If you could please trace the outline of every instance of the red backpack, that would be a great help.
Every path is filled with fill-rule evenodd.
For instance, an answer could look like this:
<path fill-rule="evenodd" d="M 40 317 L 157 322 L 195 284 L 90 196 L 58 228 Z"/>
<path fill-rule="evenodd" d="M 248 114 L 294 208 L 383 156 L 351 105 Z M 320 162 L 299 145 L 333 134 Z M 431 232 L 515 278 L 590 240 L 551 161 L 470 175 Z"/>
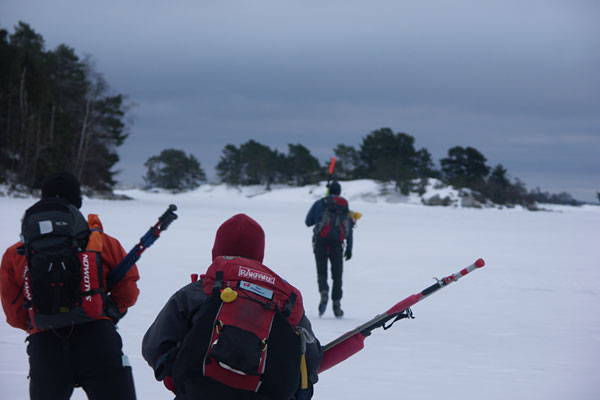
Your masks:
<path fill-rule="evenodd" d="M 352 222 L 349 216 L 349 210 L 347 200 L 339 196 L 329 196 L 322 199 L 324 211 L 320 220 L 316 224 L 314 230 L 315 235 L 320 238 L 337 242 L 343 242 L 346 237 L 348 237 Z"/>
<path fill-rule="evenodd" d="M 251 399 L 255 391 L 257 398 L 290 399 L 300 386 L 302 350 L 301 340 L 295 329 L 304 314 L 301 294 L 298 290 L 260 262 L 240 257 L 217 257 L 201 279 L 202 289 L 209 297 L 200 310 L 200 317 L 195 319 L 193 326 L 184 339 L 175 363 L 173 373 L 176 387 L 183 392 L 198 397 L 217 395 L 223 399 L 236 397 L 238 391 L 246 391 Z"/>

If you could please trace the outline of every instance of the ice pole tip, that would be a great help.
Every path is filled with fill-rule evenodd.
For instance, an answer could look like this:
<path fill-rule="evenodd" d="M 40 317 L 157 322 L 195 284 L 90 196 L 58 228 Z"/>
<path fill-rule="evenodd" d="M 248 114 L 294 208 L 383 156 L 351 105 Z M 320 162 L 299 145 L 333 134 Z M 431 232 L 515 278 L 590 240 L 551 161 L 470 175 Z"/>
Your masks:
<path fill-rule="evenodd" d="M 485 265 L 485 261 L 481 258 L 480 258 L 475 262 L 475 266 L 478 268 L 480 268 L 484 266 Z"/>

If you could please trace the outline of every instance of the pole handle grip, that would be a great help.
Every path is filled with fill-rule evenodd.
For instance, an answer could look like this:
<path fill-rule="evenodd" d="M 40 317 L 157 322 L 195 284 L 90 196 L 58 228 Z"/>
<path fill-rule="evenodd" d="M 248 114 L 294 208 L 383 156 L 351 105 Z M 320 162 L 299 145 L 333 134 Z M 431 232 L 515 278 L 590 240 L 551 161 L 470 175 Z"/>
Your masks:
<path fill-rule="evenodd" d="M 175 220 L 179 217 L 178 216 L 175 212 L 177 210 L 177 206 L 174 204 L 170 204 L 168 208 L 159 218 L 159 223 L 161 231 L 167 230 L 168 226 Z"/>

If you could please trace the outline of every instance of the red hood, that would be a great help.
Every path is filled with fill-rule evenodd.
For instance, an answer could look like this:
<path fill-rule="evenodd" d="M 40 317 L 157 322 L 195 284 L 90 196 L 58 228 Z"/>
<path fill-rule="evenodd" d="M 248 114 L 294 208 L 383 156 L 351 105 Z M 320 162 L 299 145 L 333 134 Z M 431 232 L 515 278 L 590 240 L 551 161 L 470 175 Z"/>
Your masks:
<path fill-rule="evenodd" d="M 218 228 L 212 252 L 212 259 L 221 256 L 239 256 L 257 261 L 262 263 L 264 256 L 265 237 L 264 232 L 260 225 L 251 218 L 244 214 L 237 214 L 226 221 Z"/>

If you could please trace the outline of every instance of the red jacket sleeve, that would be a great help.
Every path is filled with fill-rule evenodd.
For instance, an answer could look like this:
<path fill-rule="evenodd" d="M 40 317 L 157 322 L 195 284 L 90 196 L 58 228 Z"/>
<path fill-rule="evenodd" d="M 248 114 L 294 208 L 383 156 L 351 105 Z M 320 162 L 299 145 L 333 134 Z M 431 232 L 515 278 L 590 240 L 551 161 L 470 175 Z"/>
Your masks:
<path fill-rule="evenodd" d="M 29 321 L 27 311 L 23 309 L 23 304 L 24 300 L 22 291 L 24 278 L 24 270 L 26 263 L 26 258 L 17 254 L 17 249 L 22 243 L 18 242 L 7 249 L 2 258 L 0 266 L 0 296 L 7 323 L 13 327 L 22 329 L 26 331 L 30 331 Z"/>
<path fill-rule="evenodd" d="M 125 275 L 121 280 L 112 287 L 110 296 L 117 304 L 121 312 L 125 312 L 130 307 L 136 303 L 139 293 L 137 282 L 139 279 L 139 272 L 135 264 Z M 105 288 L 107 277 L 109 272 L 116 267 L 119 263 L 127 254 L 118 240 L 103 232 L 103 246 L 101 254 L 104 271 L 104 280 Z"/>
<path fill-rule="evenodd" d="M 7 323 L 12 326 L 32 333 L 29 318 L 27 311 L 23 309 L 23 291 L 24 271 L 27 263 L 26 257 L 17 254 L 17 248 L 23 244 L 19 242 L 7 249 L 2 258 L 0 266 L 0 296 Z M 136 302 L 139 294 L 137 283 L 139 274 L 135 264 L 122 279 L 111 289 L 111 297 L 119 307 L 119 311 L 123 313 Z M 102 234 L 102 248 L 101 255 L 104 274 L 104 287 L 106 287 L 106 280 L 109 272 L 125 257 L 126 253 L 118 240 L 106 234 Z"/>

